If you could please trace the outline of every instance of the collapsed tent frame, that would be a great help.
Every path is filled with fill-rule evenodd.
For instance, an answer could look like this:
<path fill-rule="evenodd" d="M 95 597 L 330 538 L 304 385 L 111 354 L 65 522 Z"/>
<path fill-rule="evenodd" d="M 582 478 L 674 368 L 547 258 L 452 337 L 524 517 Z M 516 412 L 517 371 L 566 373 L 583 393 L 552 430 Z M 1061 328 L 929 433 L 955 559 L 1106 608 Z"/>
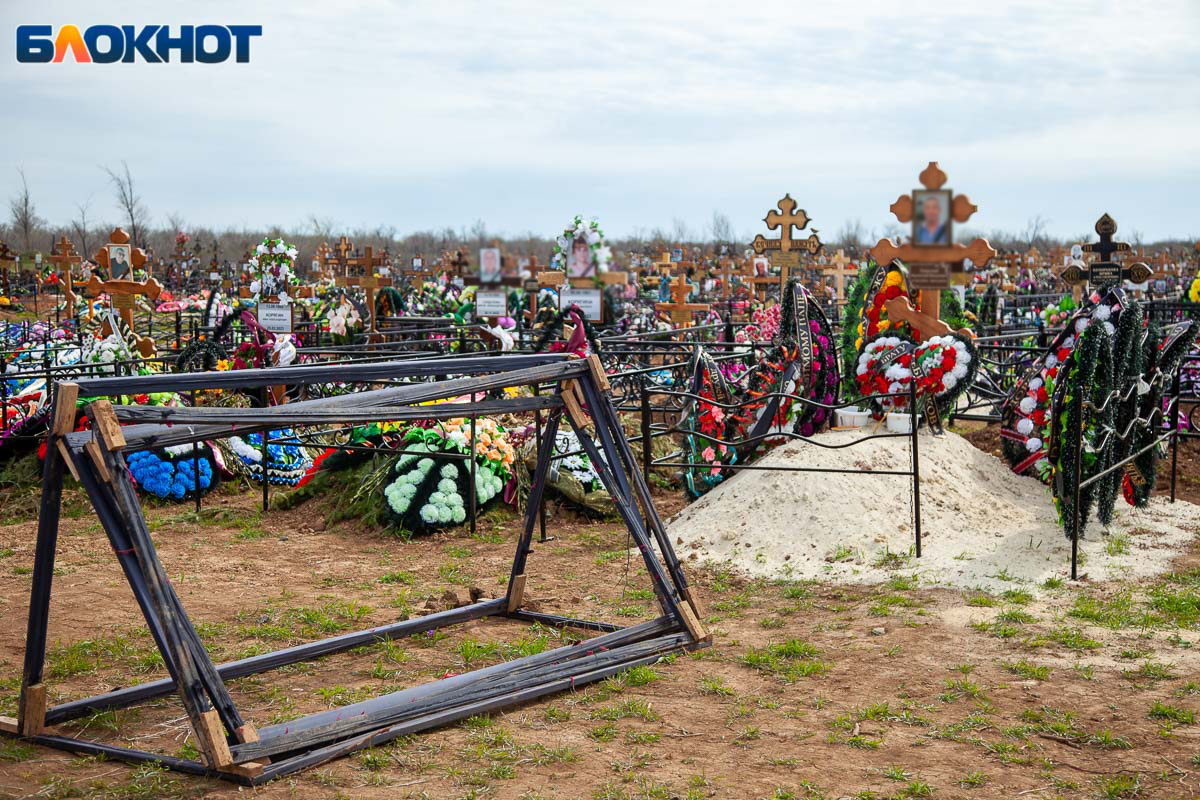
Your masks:
<path fill-rule="evenodd" d="M 678 651 L 707 646 L 711 641 L 683 573 L 611 401 L 611 387 L 597 357 L 578 359 L 551 354 L 465 358 L 454 361 L 411 361 L 96 379 L 58 384 L 48 438 L 18 719 L 0 718 L 0 730 L 49 747 L 135 762 L 155 762 L 172 769 L 256 785 L 396 738 L 597 681 Z M 549 412 L 505 595 L 457 608 L 218 665 L 213 664 L 157 556 L 123 453 L 274 429 L 279 426 L 401 418 L 445 418 L 504 412 Z M 601 632 L 592 639 L 260 729 L 242 717 L 223 682 L 371 643 L 492 616 Z M 64 474 L 69 469 L 88 494 L 171 677 L 47 708 L 44 675 L 48 620 Z M 643 559 L 662 612 L 658 618 L 626 628 L 522 609 L 528 561 L 557 429 L 564 416 L 587 452 Z M 203 760 L 178 758 L 45 732 L 48 727 L 108 709 L 122 708 L 174 692 L 180 696 Z M 257 410 L 118 406 L 99 398 L 86 407 L 92 430 L 72 433 L 77 399 L 154 392 L 261 386 L 326 381 L 367 382 L 444 376 L 449 368 L 460 378 L 406 384 Z M 555 384 L 554 394 L 489 400 L 466 409 L 460 404 L 416 405 L 474 393 Z"/>

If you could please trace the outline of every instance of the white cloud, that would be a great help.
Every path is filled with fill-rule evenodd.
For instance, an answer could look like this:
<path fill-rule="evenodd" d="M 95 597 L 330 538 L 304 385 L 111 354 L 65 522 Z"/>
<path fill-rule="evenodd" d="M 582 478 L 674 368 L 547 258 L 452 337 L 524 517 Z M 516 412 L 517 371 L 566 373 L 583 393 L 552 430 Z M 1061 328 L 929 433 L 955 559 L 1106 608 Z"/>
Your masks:
<path fill-rule="evenodd" d="M 982 207 L 974 222 L 983 228 L 1019 228 L 1032 214 L 1043 213 L 1063 234 L 1085 229 L 1100 210 L 1128 202 L 1129 223 L 1150 236 L 1194 232 L 1197 206 L 1170 190 L 1197 184 L 1200 81 L 1197 7 L 1187 0 L 1116 8 L 1104 3 L 995 3 L 979 8 L 947 3 L 760 3 L 744 9 L 727 3 L 543 3 L 366 2 L 190 5 L 132 2 L 119 15 L 93 3 L 57 3 L 36 12 L 0 9 L 0 37 L 22 22 L 262 23 L 249 65 L 20 65 L 4 53 L 0 84 L 15 119 L 0 136 L 0 191 L 23 164 L 46 216 L 64 220 L 87 193 L 108 199 L 100 165 L 129 160 L 152 210 L 214 225 L 288 223 L 314 212 L 354 225 L 393 224 L 401 230 L 463 224 L 482 216 L 492 229 L 553 231 L 576 210 L 599 215 L 612 234 L 686 218 L 698 226 L 716 207 L 730 213 L 739 229 L 755 231 L 766 208 L 787 190 L 830 232 L 851 216 L 877 228 L 892 222 L 886 208 L 932 158 Z"/>

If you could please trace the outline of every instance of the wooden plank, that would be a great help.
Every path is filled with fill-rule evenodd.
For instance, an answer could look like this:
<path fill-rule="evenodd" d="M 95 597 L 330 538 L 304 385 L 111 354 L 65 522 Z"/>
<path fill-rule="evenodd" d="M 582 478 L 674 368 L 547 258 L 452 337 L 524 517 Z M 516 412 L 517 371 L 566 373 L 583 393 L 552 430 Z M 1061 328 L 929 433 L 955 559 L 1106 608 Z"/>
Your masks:
<path fill-rule="evenodd" d="M 120 450 L 127 445 L 119 423 L 110 401 L 106 399 L 100 399 L 93 402 L 89 407 L 89 415 L 93 421 L 93 425 L 103 440 L 106 448 L 110 451 Z"/>
<path fill-rule="evenodd" d="M 85 450 L 95 465 L 99 477 L 107 483 L 112 483 L 112 475 L 104 459 L 97 441 L 93 439 L 86 443 Z M 68 464 L 73 470 L 73 466 L 68 459 Z"/>
<path fill-rule="evenodd" d="M 52 433 L 61 436 L 71 432 L 74 427 L 76 405 L 79 394 L 79 384 L 72 382 L 57 383 L 57 394 L 55 402 L 54 416 L 51 428 Z"/>
<path fill-rule="evenodd" d="M 516 576 L 511 582 L 508 595 L 507 610 L 510 612 L 516 611 L 521 605 L 526 582 L 526 577 L 523 573 Z"/>
<path fill-rule="evenodd" d="M 702 618 L 704 614 L 703 610 L 699 603 L 692 594 L 690 588 L 683 590 L 682 594 L 683 598 L 691 608 L 693 613 L 697 619 Z"/>
<path fill-rule="evenodd" d="M 588 359 L 590 369 L 597 386 L 602 393 L 606 393 L 611 391 L 611 385 L 598 355 L 594 354 L 588 355 Z"/>
<path fill-rule="evenodd" d="M 246 723 L 235 730 L 235 734 L 239 742 L 255 742 L 259 741 L 259 736 L 254 726 L 250 723 Z"/>
<path fill-rule="evenodd" d="M 562 383 L 561 396 L 568 415 L 571 419 L 576 428 L 581 429 L 587 425 L 587 419 L 577 398 L 575 387 L 576 385 L 574 380 L 569 380 Z"/>
<path fill-rule="evenodd" d="M 79 482 L 79 475 L 68 448 L 66 444 L 66 440 L 61 438 L 55 438 L 56 448 L 75 480 Z"/>
<path fill-rule="evenodd" d="M 201 745 L 201 749 L 206 755 L 212 767 L 221 769 L 231 766 L 233 762 L 232 756 L 218 712 L 211 709 L 200 714 L 199 723 L 195 730 L 198 741 Z"/>
<path fill-rule="evenodd" d="M 0 716 L 0 732 L 15 735 L 19 734 L 18 722 L 16 718 L 5 716 Z"/>
<path fill-rule="evenodd" d="M 687 603 L 683 603 L 678 606 L 680 613 L 689 632 L 697 642 L 712 642 L 712 634 L 707 631 L 699 620 L 693 613 L 691 608 Z"/>
<path fill-rule="evenodd" d="M 25 687 L 21 709 L 20 727 L 22 736 L 29 737 L 39 735 L 44 729 L 46 702 L 46 690 L 43 682 Z"/>

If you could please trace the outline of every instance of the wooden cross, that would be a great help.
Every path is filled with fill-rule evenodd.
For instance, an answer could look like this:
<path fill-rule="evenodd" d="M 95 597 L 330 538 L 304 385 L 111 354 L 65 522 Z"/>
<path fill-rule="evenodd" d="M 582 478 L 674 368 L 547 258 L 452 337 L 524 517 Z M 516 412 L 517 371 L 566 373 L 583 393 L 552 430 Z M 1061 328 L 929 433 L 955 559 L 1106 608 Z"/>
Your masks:
<path fill-rule="evenodd" d="M 996 257 L 996 251 L 985 239 L 977 238 L 968 246 L 954 243 L 921 245 L 911 242 L 902 245 L 883 237 L 869 252 L 883 269 L 898 259 L 910 268 L 910 283 L 917 283 L 918 268 L 926 288 L 919 287 L 918 305 L 927 319 L 924 325 L 916 325 L 923 341 L 938 333 L 928 320 L 940 320 L 940 291 L 949 286 L 949 275 L 951 271 L 962 273 L 964 260 L 969 258 L 980 269 Z M 949 204 L 950 217 L 957 223 L 966 222 L 978 208 L 965 195 L 950 193 L 952 199 Z M 935 161 L 930 163 L 918 176 L 926 191 L 940 191 L 948 178 Z M 915 195 L 918 190 L 901 196 L 889 208 L 901 223 L 913 222 L 915 214 Z"/>
<path fill-rule="evenodd" d="M 327 242 L 323 242 L 315 249 L 315 258 L 317 262 L 319 273 L 313 277 L 319 279 L 328 277 L 330 272 L 329 267 L 331 259 L 332 248 L 330 248 Z"/>
<path fill-rule="evenodd" d="M 82 259 L 76 252 L 73 244 L 68 237 L 62 235 L 52 248 L 53 252 L 48 260 L 58 267 L 61 274 L 60 283 L 63 289 L 67 305 L 67 316 L 73 318 L 75 314 L 75 298 L 73 278 L 71 267 L 81 263 Z"/>
<path fill-rule="evenodd" d="M 382 265 L 384 261 L 383 256 L 375 256 L 372 246 L 366 246 L 361 255 L 356 255 L 346 261 L 346 267 L 363 267 L 363 274 L 359 277 L 346 274 L 337 278 L 335 283 L 344 288 L 355 287 L 363 289 L 366 295 L 369 320 L 369 331 L 376 331 L 375 314 L 375 291 L 384 284 L 376 274 L 375 268 Z"/>
<path fill-rule="evenodd" d="M 836 279 L 837 302 L 840 306 L 847 301 L 846 288 L 846 278 L 852 276 L 857 277 L 857 267 L 850 268 L 853 264 L 852 260 L 844 254 L 844 250 L 839 248 L 829 263 L 820 269 L 824 273 L 832 276 Z"/>
<path fill-rule="evenodd" d="M 1096 287 L 1119 283 L 1124 280 L 1139 284 L 1147 280 L 1153 272 L 1145 263 L 1139 262 L 1126 265 L 1110 260 L 1116 253 L 1127 252 L 1131 249 L 1128 243 L 1115 241 L 1113 237 L 1117 229 L 1117 223 L 1105 212 L 1093 227 L 1099 236 L 1100 242 L 1082 244 L 1082 251 L 1098 257 L 1088 265 L 1086 277 L 1078 263 L 1069 264 L 1059 275 L 1062 279 L 1073 286 L 1082 284 L 1085 280 Z"/>
<path fill-rule="evenodd" d="M 686 328 L 692 325 L 693 316 L 694 312 L 707 312 L 710 304 L 702 303 L 688 303 L 687 299 L 690 292 L 691 285 L 682 273 L 676 275 L 670 286 L 673 303 L 656 303 L 656 309 L 668 312 L 676 328 Z"/>
<path fill-rule="evenodd" d="M 94 271 L 83 291 L 86 297 L 94 299 L 101 294 L 109 294 L 113 308 L 133 331 L 133 314 L 136 296 L 145 296 L 154 301 L 162 291 L 162 285 L 152 277 L 143 282 L 130 279 L 112 279 L 102 282 Z M 155 352 L 155 345 L 151 337 L 137 337 L 137 348 L 144 357 L 151 357 Z M 131 277 L 134 269 L 145 264 L 146 254 L 139 248 L 131 248 L 129 269 Z M 108 245 L 101 247 L 94 256 L 95 262 L 111 274 Z M 109 244 L 128 245 L 131 237 L 119 226 L 111 233 Z M 106 322 L 101 332 L 106 336 L 112 333 L 111 325 Z"/>

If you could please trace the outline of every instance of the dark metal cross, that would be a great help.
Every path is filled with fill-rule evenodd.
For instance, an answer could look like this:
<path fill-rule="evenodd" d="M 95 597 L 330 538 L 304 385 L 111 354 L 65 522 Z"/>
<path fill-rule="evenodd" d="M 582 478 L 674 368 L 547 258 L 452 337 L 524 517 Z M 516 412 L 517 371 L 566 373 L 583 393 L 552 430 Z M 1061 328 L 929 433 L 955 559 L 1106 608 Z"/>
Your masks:
<path fill-rule="evenodd" d="M 1113 237 L 1117 229 L 1117 223 L 1106 212 L 1095 224 L 1094 229 L 1100 238 L 1100 242 L 1083 244 L 1082 249 L 1086 252 L 1097 254 L 1101 262 L 1109 262 L 1113 253 L 1129 251 L 1130 247 L 1128 243 L 1124 242 L 1114 241 Z"/>

